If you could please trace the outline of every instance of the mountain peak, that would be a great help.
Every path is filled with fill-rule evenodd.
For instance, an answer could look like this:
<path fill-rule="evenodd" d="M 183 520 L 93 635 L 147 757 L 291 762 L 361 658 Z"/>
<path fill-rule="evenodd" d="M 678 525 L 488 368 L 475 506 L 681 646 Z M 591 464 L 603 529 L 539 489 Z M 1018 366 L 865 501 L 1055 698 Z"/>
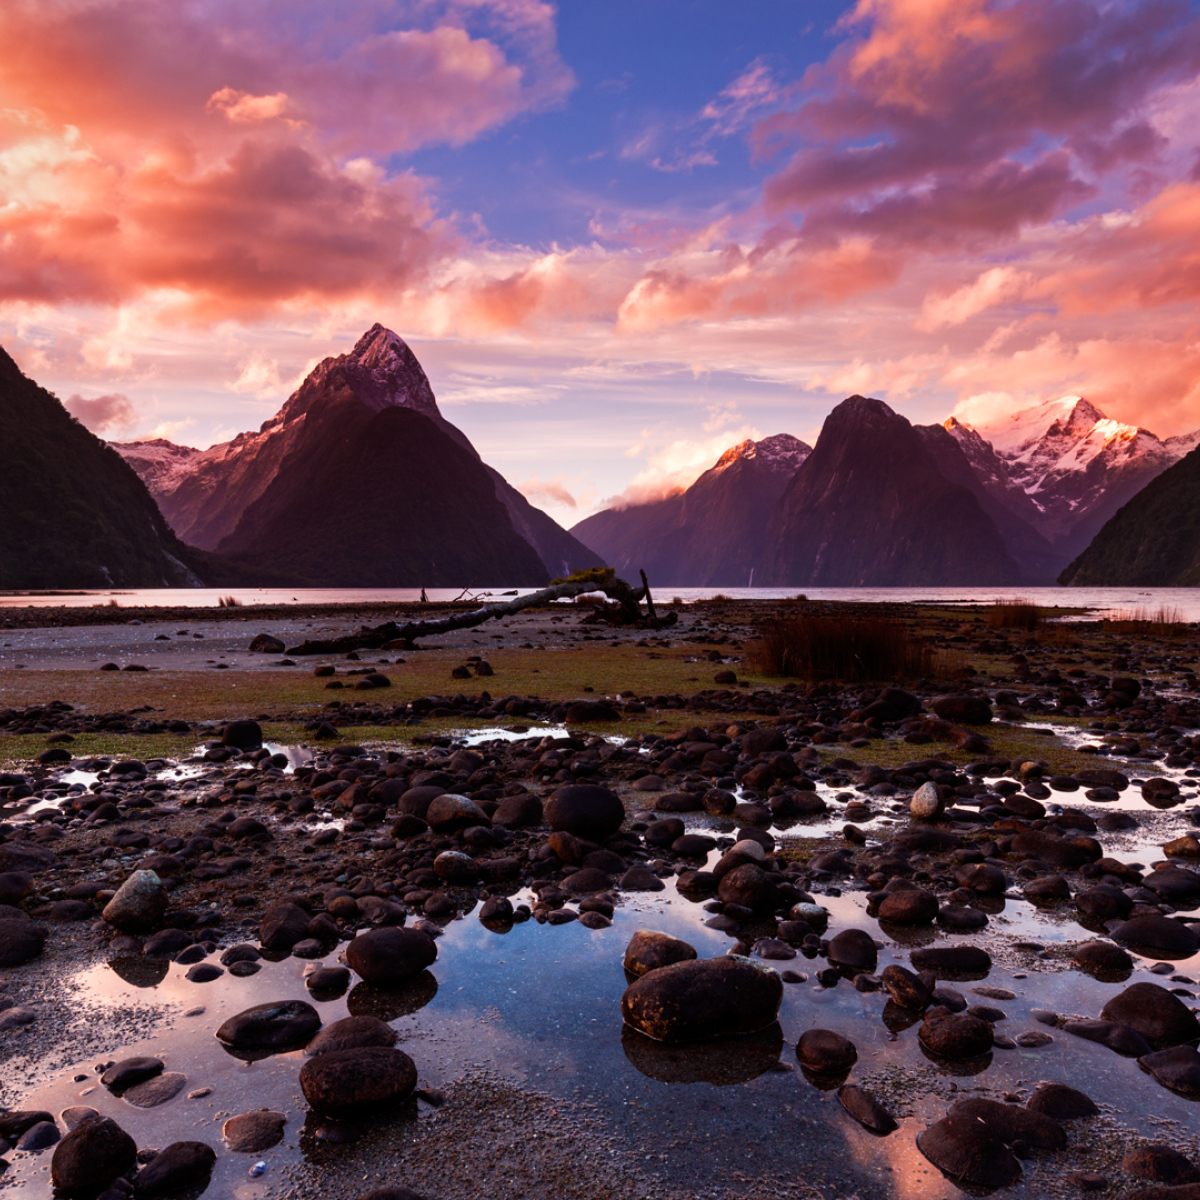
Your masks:
<path fill-rule="evenodd" d="M 364 406 L 376 413 L 390 407 L 409 408 L 439 422 L 441 418 L 429 380 L 411 349 L 400 336 L 376 322 L 359 338 L 351 353 L 324 359 L 308 376 L 275 417 L 262 427 L 263 431 L 305 416 L 316 401 L 348 390 Z"/>
<path fill-rule="evenodd" d="M 714 465 L 712 471 L 721 472 L 741 461 L 755 461 L 773 470 L 795 471 L 800 466 L 811 451 L 811 447 L 793 435 L 782 433 L 756 441 L 748 439 L 726 450 Z"/>

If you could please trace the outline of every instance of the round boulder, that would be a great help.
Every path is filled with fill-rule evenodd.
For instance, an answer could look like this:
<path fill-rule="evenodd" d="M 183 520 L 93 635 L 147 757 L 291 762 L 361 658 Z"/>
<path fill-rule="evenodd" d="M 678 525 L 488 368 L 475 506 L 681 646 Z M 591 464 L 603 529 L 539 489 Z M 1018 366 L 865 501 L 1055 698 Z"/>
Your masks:
<path fill-rule="evenodd" d="M 1133 984 L 1108 1001 L 1101 1012 L 1101 1019 L 1124 1024 L 1133 1028 L 1157 1049 L 1164 1049 L 1193 1041 L 1200 1037 L 1200 1023 L 1193 1012 L 1174 994 L 1157 984 L 1149 982 L 1139 982 Z"/>
<path fill-rule="evenodd" d="M 946 1117 L 930 1126 L 917 1138 L 918 1149 L 936 1167 L 955 1182 L 990 1189 L 1010 1186 L 1020 1178 L 1021 1170 L 1018 1160 L 999 1138 L 992 1134 L 982 1122 L 972 1116 L 957 1115 Z"/>
<path fill-rule="evenodd" d="M 618 830 L 625 819 L 625 810 L 620 798 L 610 790 L 598 785 L 578 784 L 564 786 L 555 791 L 545 805 L 545 818 L 551 828 L 601 843 Z"/>
<path fill-rule="evenodd" d="M 635 932 L 626 949 L 624 957 L 624 967 L 630 974 L 640 977 L 651 971 L 679 962 L 697 959 L 697 952 L 691 945 L 678 938 L 653 930 L 640 930 Z"/>
<path fill-rule="evenodd" d="M 169 897 L 157 873 L 151 870 L 140 870 L 132 873 L 121 886 L 102 912 L 103 919 L 124 933 L 148 932 L 158 927 L 168 907 Z"/>
<path fill-rule="evenodd" d="M 857 1049 L 850 1040 L 833 1031 L 821 1029 L 810 1029 L 801 1036 L 796 1047 L 797 1058 L 801 1065 L 817 1075 L 844 1075 L 858 1061 Z"/>
<path fill-rule="evenodd" d="M 254 1006 L 230 1017 L 216 1030 L 216 1037 L 233 1050 L 277 1052 L 299 1048 L 307 1043 L 320 1028 L 322 1023 L 315 1009 L 307 1001 L 288 1000 Z"/>
<path fill-rule="evenodd" d="M 420 930 L 397 927 L 382 927 L 359 935 L 350 942 L 345 951 L 345 961 L 367 983 L 382 987 L 398 986 L 416 977 L 437 959 L 437 946 L 433 939 Z"/>
<path fill-rule="evenodd" d="M 170 1144 L 162 1150 L 139 1172 L 134 1181 L 134 1194 L 139 1200 L 171 1193 L 186 1187 L 193 1191 L 201 1184 L 206 1184 L 216 1160 L 215 1151 L 205 1143 L 194 1141 L 183 1141 Z"/>
<path fill-rule="evenodd" d="M 927 1014 L 918 1035 L 921 1042 L 929 1051 L 938 1057 L 952 1061 L 959 1061 L 981 1057 L 992 1049 L 993 1033 L 990 1023 L 967 1013 L 952 1013 L 938 1007 Z"/>
<path fill-rule="evenodd" d="M 415 1089 L 418 1073 L 410 1057 L 395 1048 L 374 1046 L 336 1051 L 317 1055 L 304 1064 L 299 1075 L 301 1089 L 312 1108 L 331 1117 L 349 1117 L 403 1100 Z"/>
<path fill-rule="evenodd" d="M 276 1145 L 282 1140 L 287 1119 L 285 1114 L 265 1109 L 240 1114 L 226 1120 L 222 1128 L 222 1134 L 229 1149 L 238 1153 L 257 1153 Z"/>
<path fill-rule="evenodd" d="M 57 1145 L 51 1163 L 51 1177 L 55 1188 L 66 1197 L 93 1197 L 130 1170 L 136 1163 L 137 1148 L 133 1139 L 112 1119 L 98 1115 L 83 1118 Z"/>
<path fill-rule="evenodd" d="M 624 1022 L 655 1040 L 670 1042 L 702 1040 L 715 1037 L 754 1033 L 775 1023 L 783 994 L 783 982 L 775 971 L 759 963 L 736 955 L 713 959 L 682 961 L 648 972 L 629 987 L 621 999 Z"/>

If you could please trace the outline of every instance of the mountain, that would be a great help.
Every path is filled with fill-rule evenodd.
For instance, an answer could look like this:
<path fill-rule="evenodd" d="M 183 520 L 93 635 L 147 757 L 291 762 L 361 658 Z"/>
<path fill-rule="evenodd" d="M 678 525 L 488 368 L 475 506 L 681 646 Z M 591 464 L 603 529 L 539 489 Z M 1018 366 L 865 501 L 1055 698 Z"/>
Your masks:
<path fill-rule="evenodd" d="M 944 426 L 955 437 L 993 496 L 1031 524 L 1051 543 L 1064 562 L 1079 554 L 1112 515 L 1152 480 L 1200 442 L 1200 432 L 1162 440 L 1147 430 L 1110 419 L 1084 398 L 1068 396 L 1028 408 L 975 428 L 951 417 Z M 1034 515 L 1016 496 L 1018 491 L 1033 505 Z"/>
<path fill-rule="evenodd" d="M 288 570 L 303 560 L 319 571 L 312 581 L 331 585 L 420 586 L 539 582 L 595 563 L 597 556 L 530 503 L 481 460 L 466 436 L 440 414 L 430 382 L 409 346 L 393 332 L 376 323 L 359 340 L 351 353 L 322 360 L 271 421 L 228 442 L 200 451 L 158 440 L 113 446 L 143 478 L 177 535 L 194 545 L 240 558 L 276 562 L 280 557 L 261 542 L 268 527 L 293 549 Z M 311 514 L 336 541 L 311 552 L 297 545 L 287 528 L 290 502 L 298 513 L 309 509 L 308 495 L 323 494 L 338 512 Z M 351 513 L 381 534 L 388 515 L 374 511 L 368 491 L 373 490 L 376 506 L 385 494 L 398 505 L 387 535 L 388 552 L 410 556 L 388 561 L 382 545 L 352 549 L 345 538 L 360 542 Z M 383 434 L 394 457 L 392 468 L 368 482 L 356 476 L 350 449 L 378 462 L 378 448 L 361 439 Z M 446 505 L 437 517 L 409 485 L 423 480 L 424 496 L 440 496 Z M 400 528 L 414 510 L 424 513 L 424 533 Z M 391 417 L 372 426 L 375 419 L 397 411 L 412 413 L 428 425 Z M 441 484 L 455 472 L 463 473 L 461 490 Z M 330 492 L 325 475 L 346 471 Z M 320 439 L 331 439 L 322 455 Z M 432 453 L 446 460 L 417 458 Z M 411 446 L 397 439 L 413 436 Z"/>
<path fill-rule="evenodd" d="M 855 395 L 842 402 L 828 415 L 815 447 L 778 501 L 767 532 L 767 582 L 775 586 L 877 586 L 1001 585 L 1022 583 L 1022 571 L 973 489 L 946 478 L 918 431 L 881 401 Z"/>
<path fill-rule="evenodd" d="M 201 586 L 191 553 L 168 528 L 145 485 L 121 457 L 70 416 L 56 397 L 25 376 L 4 350 L 0 350 L 0 557 L 0 589 Z"/>
<path fill-rule="evenodd" d="M 604 510 L 575 525 L 572 531 L 626 578 L 635 578 L 639 569 L 645 569 L 651 582 L 659 586 L 748 586 L 764 565 L 765 531 L 774 505 L 812 449 L 787 433 L 756 441 L 748 440 L 728 450 L 685 491 L 648 503 Z"/>
<path fill-rule="evenodd" d="M 1059 583 L 1081 586 L 1193 587 L 1200 585 L 1200 449 L 1194 449 L 1144 487 L 1106 522 L 1090 545 L 1062 573 Z"/>

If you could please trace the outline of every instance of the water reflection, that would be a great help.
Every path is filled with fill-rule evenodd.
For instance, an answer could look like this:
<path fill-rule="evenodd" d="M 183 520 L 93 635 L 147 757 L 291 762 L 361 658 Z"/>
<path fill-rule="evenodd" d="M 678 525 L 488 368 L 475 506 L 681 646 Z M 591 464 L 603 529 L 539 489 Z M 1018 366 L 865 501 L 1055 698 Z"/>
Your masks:
<path fill-rule="evenodd" d="M 621 1041 L 623 1052 L 631 1065 L 643 1075 L 663 1083 L 676 1084 L 704 1083 L 719 1087 L 743 1084 L 779 1067 L 784 1041 L 781 1025 L 777 1022 L 767 1029 L 754 1034 L 702 1043 L 667 1043 L 656 1041 L 627 1025 L 622 1026 Z"/>

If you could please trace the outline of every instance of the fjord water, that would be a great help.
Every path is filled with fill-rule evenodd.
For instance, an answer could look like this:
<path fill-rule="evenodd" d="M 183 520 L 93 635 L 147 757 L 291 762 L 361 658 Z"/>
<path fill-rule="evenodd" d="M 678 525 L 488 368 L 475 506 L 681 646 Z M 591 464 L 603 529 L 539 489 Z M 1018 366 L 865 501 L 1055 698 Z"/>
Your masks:
<path fill-rule="evenodd" d="M 1027 599 L 1044 607 L 1085 608 L 1102 615 L 1139 609 L 1153 614 L 1161 608 L 1174 611 L 1183 622 L 1200 621 L 1200 588 L 1172 588 L 972 587 L 962 586 L 898 588 L 776 588 L 678 587 L 651 582 L 652 593 L 661 604 L 676 599 L 689 603 L 721 596 L 736 600 L 778 601 L 804 594 L 809 600 L 889 603 L 988 604 L 998 600 Z M 417 603 L 421 596 L 421 588 L 376 589 L 372 588 L 204 588 L 200 589 L 120 589 L 0 593 L 0 607 L 74 607 L 105 606 L 114 601 L 122 607 L 218 607 L 221 600 L 230 596 L 245 606 Z M 425 593 L 429 602 L 442 603 L 464 598 L 489 602 L 536 590 L 493 586 L 468 589 L 431 588 Z"/>

